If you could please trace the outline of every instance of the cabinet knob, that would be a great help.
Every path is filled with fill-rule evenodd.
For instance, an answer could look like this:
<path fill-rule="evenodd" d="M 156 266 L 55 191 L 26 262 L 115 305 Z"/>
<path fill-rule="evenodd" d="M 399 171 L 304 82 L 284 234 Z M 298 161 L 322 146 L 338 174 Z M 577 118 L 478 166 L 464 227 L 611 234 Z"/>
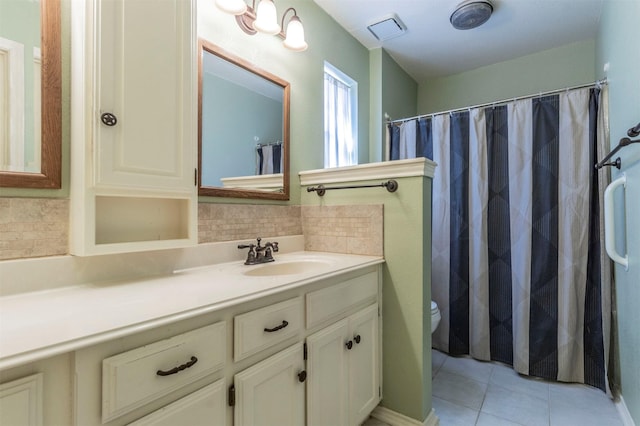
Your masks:
<path fill-rule="evenodd" d="M 361 336 L 360 335 L 356 335 L 355 337 L 354 335 L 354 340 L 356 344 L 359 344 L 361 340 Z"/>
<path fill-rule="evenodd" d="M 347 344 L 345 344 L 348 350 L 351 350 L 353 346 L 353 341 L 350 340 L 345 343 Z"/>
<path fill-rule="evenodd" d="M 115 126 L 117 122 L 117 119 L 115 115 L 111 113 L 103 113 L 100 118 L 101 118 L 102 123 L 106 125 L 107 126 Z"/>
<path fill-rule="evenodd" d="M 298 379 L 301 383 L 305 381 L 307 376 L 307 374 L 305 370 L 304 370 L 298 373 Z"/>

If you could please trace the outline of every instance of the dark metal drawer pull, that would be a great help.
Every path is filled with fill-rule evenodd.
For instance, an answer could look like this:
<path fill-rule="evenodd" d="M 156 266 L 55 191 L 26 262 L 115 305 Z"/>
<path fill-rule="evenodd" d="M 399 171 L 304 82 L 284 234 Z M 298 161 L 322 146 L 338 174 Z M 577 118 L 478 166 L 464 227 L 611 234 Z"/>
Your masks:
<path fill-rule="evenodd" d="M 277 326 L 273 328 L 264 328 L 264 332 L 274 332 L 282 329 L 288 326 L 289 323 L 285 320 L 283 320 L 281 325 Z"/>
<path fill-rule="evenodd" d="M 196 364 L 198 360 L 195 356 L 190 357 L 190 361 L 186 363 L 167 371 L 159 370 L 155 373 L 159 376 L 167 376 L 172 375 L 189 368 Z"/>

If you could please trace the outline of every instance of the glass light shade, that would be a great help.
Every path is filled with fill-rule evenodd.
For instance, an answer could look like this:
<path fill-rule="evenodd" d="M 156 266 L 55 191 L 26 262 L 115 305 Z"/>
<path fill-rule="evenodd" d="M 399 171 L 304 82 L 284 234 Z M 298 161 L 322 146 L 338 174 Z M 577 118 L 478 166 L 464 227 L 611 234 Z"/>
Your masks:
<path fill-rule="evenodd" d="M 304 33 L 304 29 L 300 20 L 297 16 L 293 16 L 289 22 L 287 26 L 286 34 L 286 38 L 283 43 L 286 48 L 296 51 L 302 51 L 306 50 L 308 46 L 305 40 Z"/>
<path fill-rule="evenodd" d="M 216 0 L 215 3 L 218 8 L 223 11 L 230 14 L 237 15 L 241 15 L 245 13 L 247 9 L 247 4 L 242 0 Z"/>
<path fill-rule="evenodd" d="M 277 14 L 275 6 L 272 0 L 261 0 L 257 8 L 256 15 L 256 19 L 253 24 L 253 26 L 256 30 L 267 34 L 274 35 L 280 33 L 280 26 L 277 21 Z"/>

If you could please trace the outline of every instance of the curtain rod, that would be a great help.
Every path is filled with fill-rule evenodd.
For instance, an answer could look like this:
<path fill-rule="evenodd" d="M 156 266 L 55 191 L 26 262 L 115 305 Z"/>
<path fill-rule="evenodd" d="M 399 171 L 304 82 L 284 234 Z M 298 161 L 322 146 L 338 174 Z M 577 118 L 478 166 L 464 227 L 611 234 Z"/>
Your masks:
<path fill-rule="evenodd" d="M 280 145 L 284 142 L 280 141 L 275 141 L 277 142 L 263 143 L 258 143 L 257 142 L 256 147 L 262 147 L 276 145 Z"/>
<path fill-rule="evenodd" d="M 571 90 L 593 86 L 600 86 L 608 83 L 606 78 L 592 83 L 588 83 L 580 85 L 533 94 L 484 103 L 467 107 L 453 109 L 405 118 L 393 120 L 386 120 L 386 124 L 392 124 L 399 123 L 427 117 L 432 117 L 438 115 L 463 111 L 472 109 L 499 105 L 514 101 L 533 98 L 540 97 Z"/>

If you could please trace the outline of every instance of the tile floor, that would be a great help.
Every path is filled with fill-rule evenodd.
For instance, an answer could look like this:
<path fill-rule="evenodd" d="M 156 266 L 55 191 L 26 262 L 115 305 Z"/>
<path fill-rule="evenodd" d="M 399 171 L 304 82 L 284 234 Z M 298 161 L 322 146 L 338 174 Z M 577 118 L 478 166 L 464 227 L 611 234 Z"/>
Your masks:
<path fill-rule="evenodd" d="M 434 349 L 432 353 L 433 397 L 433 406 L 442 426 L 623 426 L 622 421 L 612 400 L 601 391 L 584 385 L 553 383 L 518 375 L 511 368 L 498 363 L 481 362 L 465 357 L 451 357 Z M 383 426 L 384 424 L 374 419 L 370 419 L 362 426 Z"/>

